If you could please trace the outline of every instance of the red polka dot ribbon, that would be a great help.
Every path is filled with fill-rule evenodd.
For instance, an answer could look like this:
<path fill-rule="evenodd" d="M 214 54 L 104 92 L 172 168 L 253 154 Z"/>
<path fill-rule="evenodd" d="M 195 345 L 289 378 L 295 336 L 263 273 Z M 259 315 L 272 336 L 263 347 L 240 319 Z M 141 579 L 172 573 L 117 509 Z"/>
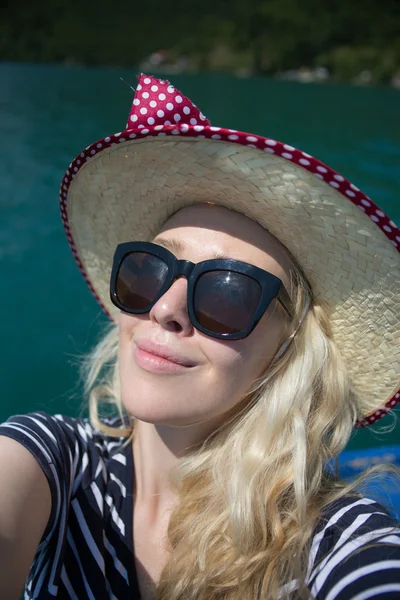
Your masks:
<path fill-rule="evenodd" d="M 136 129 L 144 130 L 148 127 L 167 126 L 185 123 L 192 126 L 200 124 L 209 126 L 210 122 L 188 98 L 182 94 L 172 85 L 167 81 L 157 79 L 153 77 L 142 74 L 139 78 L 139 82 L 137 86 L 135 95 L 126 128 L 127 130 Z"/>

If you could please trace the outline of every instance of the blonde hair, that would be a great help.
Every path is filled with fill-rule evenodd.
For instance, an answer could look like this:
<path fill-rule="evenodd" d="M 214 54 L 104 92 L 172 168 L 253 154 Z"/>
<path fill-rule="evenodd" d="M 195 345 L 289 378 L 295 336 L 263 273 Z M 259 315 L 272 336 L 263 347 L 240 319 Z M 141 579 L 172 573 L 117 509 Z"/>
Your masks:
<path fill-rule="evenodd" d="M 362 402 L 352 388 L 344 362 L 331 334 L 329 313 L 322 304 L 313 301 L 299 329 L 283 355 L 270 364 L 263 375 L 254 383 L 235 414 L 231 416 L 198 447 L 181 459 L 171 476 L 171 486 L 177 492 L 178 501 L 170 516 L 168 538 L 171 551 L 170 560 L 164 568 L 155 592 L 156 600 L 245 600 L 290 598 L 289 582 L 297 580 L 297 598 L 311 598 L 305 583 L 309 546 L 313 532 L 324 508 L 331 502 L 347 494 L 351 488 L 329 479 L 325 473 L 326 462 L 339 454 L 347 444 L 354 424 L 363 412 Z M 86 366 L 86 386 L 90 399 L 90 421 L 107 435 L 133 437 L 134 421 L 123 430 L 104 426 L 98 411 L 103 404 L 114 406 L 123 419 L 118 370 L 118 331 L 115 324 L 94 351 Z M 300 320 L 311 291 L 302 270 L 294 261 L 290 294 L 296 307 L 295 322 Z"/>

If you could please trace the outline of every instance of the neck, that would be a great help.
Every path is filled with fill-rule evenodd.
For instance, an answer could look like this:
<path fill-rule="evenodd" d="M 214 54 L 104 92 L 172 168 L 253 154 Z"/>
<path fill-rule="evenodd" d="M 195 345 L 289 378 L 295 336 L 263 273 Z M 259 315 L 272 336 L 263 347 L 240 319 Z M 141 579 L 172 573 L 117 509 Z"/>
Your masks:
<path fill-rule="evenodd" d="M 161 520 L 162 516 L 166 510 L 174 505 L 176 501 L 176 495 L 172 490 L 170 484 L 170 475 L 172 470 L 177 464 L 180 458 L 196 448 L 215 428 L 219 423 L 209 421 L 188 426 L 174 427 L 154 424 L 136 420 L 133 442 L 133 451 L 135 475 L 135 507 L 141 507 L 146 513 L 149 520 L 155 523 Z"/>

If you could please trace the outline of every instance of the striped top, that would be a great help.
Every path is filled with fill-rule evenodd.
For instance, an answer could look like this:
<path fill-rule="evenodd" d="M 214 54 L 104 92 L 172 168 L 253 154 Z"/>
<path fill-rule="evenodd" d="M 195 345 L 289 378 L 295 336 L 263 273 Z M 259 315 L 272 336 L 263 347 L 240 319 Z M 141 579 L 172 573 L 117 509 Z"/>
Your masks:
<path fill-rule="evenodd" d="M 133 532 L 133 501 L 134 469 L 131 443 L 124 444 L 124 439 L 110 438 L 91 426 L 88 420 L 39 412 L 11 418 L 0 426 L 0 434 L 8 436 L 20 442 L 35 456 L 47 478 L 51 489 L 52 507 L 49 522 L 39 545 L 25 586 L 24 600 L 51 600 L 140 600 L 134 561 Z M 334 502 L 326 511 L 312 539 L 307 582 L 314 597 L 319 600 L 365 600 L 370 599 L 395 600 L 400 598 L 400 531 L 382 506 L 367 498 L 353 497 Z M 296 600 L 296 583 L 286 584 Z"/>

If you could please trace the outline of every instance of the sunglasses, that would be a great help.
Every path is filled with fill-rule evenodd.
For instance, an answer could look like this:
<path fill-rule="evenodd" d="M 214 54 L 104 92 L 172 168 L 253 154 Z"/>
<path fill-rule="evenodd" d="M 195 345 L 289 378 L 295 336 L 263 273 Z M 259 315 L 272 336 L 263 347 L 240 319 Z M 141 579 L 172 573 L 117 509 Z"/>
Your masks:
<path fill-rule="evenodd" d="M 177 259 L 172 252 L 154 243 L 144 242 L 128 242 L 117 245 L 114 257 L 110 285 L 110 296 L 113 304 L 127 314 L 143 314 L 148 312 L 170 287 L 178 277 L 186 277 L 188 282 L 187 303 L 189 317 L 192 324 L 199 331 L 214 338 L 233 340 L 245 338 L 255 327 L 275 297 L 290 317 L 294 316 L 294 308 L 289 296 L 280 279 L 267 271 L 247 263 L 232 259 L 211 259 L 196 263 Z"/>

